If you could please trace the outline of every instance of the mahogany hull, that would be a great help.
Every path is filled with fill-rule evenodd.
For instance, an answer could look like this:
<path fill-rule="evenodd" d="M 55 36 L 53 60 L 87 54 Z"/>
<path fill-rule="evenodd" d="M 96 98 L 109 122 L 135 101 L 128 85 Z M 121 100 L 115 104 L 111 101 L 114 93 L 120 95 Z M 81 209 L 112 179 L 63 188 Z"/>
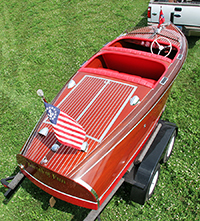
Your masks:
<path fill-rule="evenodd" d="M 107 148 L 101 149 L 101 153 L 97 154 L 93 151 L 94 158 L 81 168 L 81 164 L 79 165 L 80 169 L 78 167 L 76 174 L 69 174 L 69 176 L 65 177 L 31 161 L 30 159 L 26 158 L 21 155 L 17 155 L 17 161 L 24 166 L 21 171 L 37 186 L 55 197 L 73 204 L 91 209 L 97 209 L 103 202 L 118 182 L 123 176 L 142 148 L 145 142 L 150 135 L 161 115 L 167 99 L 170 88 L 166 92 L 162 99 L 158 101 L 157 105 L 153 106 L 152 110 L 146 113 L 148 116 L 140 119 L 138 123 L 131 125 L 121 134 L 117 134 L 117 140 L 113 140 L 107 144 Z M 102 155 L 102 160 L 97 163 L 98 155 Z M 132 116 L 128 117 L 132 119 Z"/>
<path fill-rule="evenodd" d="M 69 147 L 62 145 L 57 153 L 51 153 L 51 147 L 56 141 L 51 125 L 48 121 L 46 114 L 44 114 L 21 151 L 17 156 L 17 160 L 22 172 L 37 186 L 52 195 L 63 200 L 73 204 L 91 209 L 97 209 L 104 201 L 114 188 L 138 155 L 155 127 L 165 107 L 172 85 L 178 74 L 185 60 L 187 52 L 187 43 L 185 37 L 172 24 L 168 31 L 172 30 L 172 36 L 176 31 L 179 41 L 172 40 L 173 49 L 175 54 L 173 58 L 167 58 L 128 48 L 121 47 L 122 40 L 139 39 L 138 34 L 133 32 L 110 43 L 81 67 L 80 70 L 71 78 L 76 82 L 76 86 L 72 89 L 67 87 L 68 83 L 63 88 L 53 101 L 52 104 L 61 108 L 68 113 L 82 125 L 86 129 L 87 135 L 86 141 L 89 143 L 88 152 L 81 152 Z M 126 60 L 135 61 L 144 60 L 153 65 L 151 72 L 146 68 L 141 71 L 138 65 L 124 69 L 127 74 L 121 74 L 123 65 L 115 65 L 116 67 L 112 67 L 113 61 L 108 59 L 119 59 L 118 64 L 123 60 L 124 54 L 128 54 L 123 62 L 128 64 Z M 49 133 L 47 137 L 42 136 L 38 133 L 43 127 L 48 127 Z M 135 95 L 139 96 L 140 100 L 136 105 L 130 105 L 130 99 Z M 129 76 L 133 68 L 141 73 L 138 81 L 138 76 Z M 157 71 L 152 79 L 148 80 L 147 76 L 143 76 L 143 71 L 148 72 L 148 78 Z M 42 164 L 42 159 L 47 156 L 50 156 L 47 164 Z M 120 42 L 120 47 L 113 47 Z M 109 66 L 113 71 L 109 70 L 105 65 Z M 152 44 L 153 39 L 147 39 Z M 104 64 L 103 57 L 107 59 Z M 142 41 L 147 38 L 142 37 Z"/>

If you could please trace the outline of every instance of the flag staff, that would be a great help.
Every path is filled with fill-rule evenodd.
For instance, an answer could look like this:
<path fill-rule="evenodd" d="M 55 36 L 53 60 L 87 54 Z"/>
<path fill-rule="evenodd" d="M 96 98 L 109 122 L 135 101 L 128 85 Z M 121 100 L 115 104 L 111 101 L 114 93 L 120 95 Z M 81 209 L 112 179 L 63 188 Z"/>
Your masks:
<path fill-rule="evenodd" d="M 160 25 L 165 22 L 165 18 L 162 10 L 162 6 L 160 6 L 159 22 L 158 27 L 159 29 L 160 27 Z"/>

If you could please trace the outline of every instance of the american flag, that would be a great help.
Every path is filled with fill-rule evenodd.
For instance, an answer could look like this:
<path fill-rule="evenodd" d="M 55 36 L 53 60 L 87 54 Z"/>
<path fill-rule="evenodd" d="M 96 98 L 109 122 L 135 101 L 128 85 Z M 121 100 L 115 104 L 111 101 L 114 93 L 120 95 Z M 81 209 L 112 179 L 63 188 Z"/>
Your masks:
<path fill-rule="evenodd" d="M 165 22 L 165 19 L 162 9 L 160 10 L 159 21 L 158 28 L 160 28 L 160 25 Z"/>
<path fill-rule="evenodd" d="M 47 114 L 49 119 L 52 124 L 56 137 L 60 143 L 74 148 L 80 150 L 84 150 L 83 143 L 85 139 L 86 133 L 81 125 L 79 124 L 72 118 L 64 112 L 59 109 L 59 108 L 52 105 L 48 103 L 44 102 Z"/>

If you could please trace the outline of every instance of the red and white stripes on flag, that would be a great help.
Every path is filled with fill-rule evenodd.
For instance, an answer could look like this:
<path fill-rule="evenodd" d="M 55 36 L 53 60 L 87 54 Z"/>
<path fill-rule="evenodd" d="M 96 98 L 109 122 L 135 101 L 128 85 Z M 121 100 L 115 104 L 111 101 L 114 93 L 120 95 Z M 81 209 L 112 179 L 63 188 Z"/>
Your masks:
<path fill-rule="evenodd" d="M 65 113 L 61 111 L 58 117 L 57 124 L 55 125 L 53 124 L 54 131 L 56 136 L 60 143 L 65 144 L 63 145 L 68 145 L 77 149 L 81 150 L 82 145 L 85 139 L 85 136 L 86 134 L 81 125 L 80 125 L 73 119 Z"/>
<path fill-rule="evenodd" d="M 72 118 L 64 112 L 62 111 L 58 108 L 52 105 L 45 102 L 44 102 L 46 109 L 47 114 L 49 119 L 52 124 L 56 137 L 60 143 L 65 144 L 63 145 L 69 146 L 75 148 L 79 150 L 84 150 L 83 143 L 85 139 L 86 135 L 86 133 L 81 125 L 79 124 Z"/>

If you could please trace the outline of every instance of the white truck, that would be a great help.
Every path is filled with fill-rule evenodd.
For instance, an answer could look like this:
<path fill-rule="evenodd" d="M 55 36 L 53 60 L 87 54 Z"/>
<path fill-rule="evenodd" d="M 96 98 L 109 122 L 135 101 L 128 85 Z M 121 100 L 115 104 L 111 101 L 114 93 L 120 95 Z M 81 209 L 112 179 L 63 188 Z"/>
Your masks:
<path fill-rule="evenodd" d="M 173 23 L 181 29 L 185 35 L 190 36 L 200 36 L 200 0 L 150 0 L 148 10 L 148 25 L 158 24 L 160 11 L 162 9 L 165 19 L 165 23 L 171 22 Z"/>

